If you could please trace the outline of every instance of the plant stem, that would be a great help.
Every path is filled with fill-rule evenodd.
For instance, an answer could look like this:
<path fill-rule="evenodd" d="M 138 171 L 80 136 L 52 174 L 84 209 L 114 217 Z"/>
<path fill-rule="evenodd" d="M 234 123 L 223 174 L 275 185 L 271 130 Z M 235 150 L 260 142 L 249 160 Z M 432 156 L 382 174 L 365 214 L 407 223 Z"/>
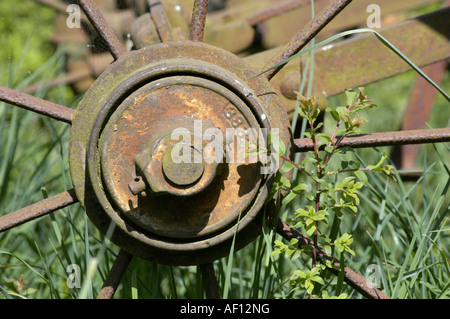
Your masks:
<path fill-rule="evenodd" d="M 336 137 L 337 131 L 340 126 L 342 122 L 342 119 L 340 119 L 335 128 L 331 136 L 331 140 L 332 140 Z M 350 111 L 351 110 L 358 104 L 358 99 L 348 110 Z M 331 142 L 329 142 L 328 146 L 331 146 Z"/>
<path fill-rule="evenodd" d="M 297 169 L 306 175 L 310 177 L 312 177 L 312 175 L 306 171 L 299 165 L 294 162 L 288 158 L 284 156 L 281 156 L 281 158 L 295 166 Z"/>
<path fill-rule="evenodd" d="M 325 166 L 327 164 L 333 155 L 335 151 L 339 146 L 343 139 L 343 138 L 348 134 L 344 133 L 335 144 L 333 149 L 331 153 L 327 156 L 324 162 Z M 336 138 L 336 135 L 339 128 L 343 120 L 341 119 L 340 119 L 335 128 L 330 138 L 331 140 L 332 141 Z M 349 111 L 353 109 L 358 103 L 358 98 L 355 103 L 348 109 Z M 332 142 L 329 141 L 328 146 L 331 146 Z"/>
<path fill-rule="evenodd" d="M 371 171 L 374 169 L 368 168 L 357 168 L 355 169 L 349 169 L 341 170 L 334 172 L 328 172 L 327 175 L 331 175 L 336 174 L 347 172 L 364 171 Z"/>
<path fill-rule="evenodd" d="M 314 130 L 314 126 L 312 120 L 312 118 L 310 118 L 309 121 L 311 132 L 311 138 L 313 143 L 314 151 L 317 162 L 318 164 L 319 162 L 319 152 L 317 147 L 317 143 Z"/>
<path fill-rule="evenodd" d="M 309 120 L 311 131 L 311 138 L 313 142 L 314 147 L 314 151 L 316 159 L 316 173 L 318 179 L 322 178 L 322 167 L 320 164 L 320 159 L 319 152 L 317 146 L 314 128 L 312 117 Z M 313 240 L 313 249 L 312 268 L 316 267 L 317 261 L 318 236 L 318 223 L 316 220 L 315 224 L 315 228 Z M 320 184 L 317 180 L 316 183 L 315 206 L 316 214 L 320 209 Z"/>

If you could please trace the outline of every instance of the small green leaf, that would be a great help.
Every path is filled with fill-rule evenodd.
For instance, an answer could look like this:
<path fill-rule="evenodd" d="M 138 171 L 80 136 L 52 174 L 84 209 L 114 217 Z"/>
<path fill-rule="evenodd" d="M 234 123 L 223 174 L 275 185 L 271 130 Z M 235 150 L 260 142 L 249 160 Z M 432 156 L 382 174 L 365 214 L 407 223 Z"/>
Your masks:
<path fill-rule="evenodd" d="M 289 243 L 289 246 L 296 248 L 298 247 L 298 242 L 299 242 L 297 238 L 292 238 Z"/>
<path fill-rule="evenodd" d="M 310 294 L 311 294 L 314 288 L 314 284 L 309 280 L 308 279 L 305 283 L 304 288 L 305 286 L 306 291 Z"/>
<path fill-rule="evenodd" d="M 314 276 L 310 278 L 310 280 L 318 283 L 323 285 L 324 284 L 324 280 L 320 277 L 318 276 Z M 316 267 L 314 268 L 318 268 L 320 267 Z"/>
<path fill-rule="evenodd" d="M 329 296 L 327 292 L 325 291 L 323 291 L 322 294 L 322 298 L 325 299 L 346 299 L 348 295 L 345 293 L 343 293 L 338 296 Z"/>
<path fill-rule="evenodd" d="M 308 237 L 309 236 L 313 235 L 316 229 L 316 227 L 315 223 L 311 223 L 305 227 L 307 232 Z"/>
<path fill-rule="evenodd" d="M 346 246 L 345 251 L 349 252 L 352 256 L 355 256 L 356 255 L 354 251 L 348 247 L 347 248 Z"/>
<path fill-rule="evenodd" d="M 294 275 L 300 278 L 306 278 L 306 273 L 300 270 L 296 270 L 294 273 Z"/>
<path fill-rule="evenodd" d="M 310 185 L 309 185 L 305 183 L 301 183 L 297 185 L 293 188 L 293 191 L 309 191 L 311 189 Z"/>
<path fill-rule="evenodd" d="M 286 205 L 290 203 L 297 195 L 296 193 L 292 192 L 289 193 L 289 194 L 284 197 L 282 201 L 282 205 Z"/>
<path fill-rule="evenodd" d="M 301 208 L 296 211 L 297 215 L 302 216 L 308 216 L 310 215 L 309 212 Z"/>
<path fill-rule="evenodd" d="M 321 185 L 326 189 L 330 188 L 329 187 L 329 186 L 328 182 L 324 179 L 316 179 L 315 181 Z"/>
<path fill-rule="evenodd" d="M 296 251 L 293 249 L 287 248 L 289 249 L 286 249 L 285 253 L 287 257 L 289 257 Z"/>
<path fill-rule="evenodd" d="M 337 107 L 336 110 L 338 112 L 340 119 L 344 121 L 344 122 L 348 122 L 350 119 L 349 117 L 350 113 L 347 107 L 339 106 L 341 107 Z"/>
<path fill-rule="evenodd" d="M 322 122 L 321 122 L 317 124 L 312 131 L 315 132 L 320 128 L 322 127 L 324 123 Z"/>
<path fill-rule="evenodd" d="M 291 187 L 291 183 L 290 183 L 289 179 L 284 176 L 281 176 L 280 181 L 281 185 L 288 189 Z"/>
<path fill-rule="evenodd" d="M 366 185 L 368 184 L 368 179 L 366 175 L 363 171 L 359 170 L 355 171 L 354 173 L 363 184 Z"/>
<path fill-rule="evenodd" d="M 335 110 L 331 110 L 330 113 L 333 118 L 336 122 L 339 122 L 340 120 L 339 113 Z"/>
<path fill-rule="evenodd" d="M 345 178 L 340 182 L 342 183 L 336 184 L 336 190 L 341 190 L 346 188 L 351 181 L 355 179 L 355 178 L 356 177 L 350 176 Z"/>
<path fill-rule="evenodd" d="M 314 158 L 310 157 L 306 157 L 303 161 L 302 159 L 301 165 L 312 164 L 316 164 L 317 162 L 318 161 Z"/>
<path fill-rule="evenodd" d="M 332 143 L 332 141 L 331 137 L 323 133 L 320 133 L 316 135 L 317 137 L 322 138 L 326 140 L 327 140 L 327 141 Z"/>
<path fill-rule="evenodd" d="M 356 182 L 355 184 L 354 182 L 353 189 L 360 189 L 362 188 L 364 184 L 361 182 Z"/>
<path fill-rule="evenodd" d="M 281 254 L 282 251 L 280 250 L 274 250 L 273 252 L 272 250 L 271 256 L 273 257 L 277 255 Z"/>
<path fill-rule="evenodd" d="M 296 250 L 294 254 L 292 255 L 291 260 L 293 261 L 297 259 L 299 256 L 300 258 L 301 252 L 301 250 Z"/>
<path fill-rule="evenodd" d="M 294 164 L 288 161 L 285 161 L 279 171 L 283 175 L 287 173 L 292 170 L 295 166 Z"/>
<path fill-rule="evenodd" d="M 349 107 L 354 105 L 355 104 L 359 94 L 359 92 L 358 92 L 353 89 L 346 89 L 345 92 L 346 97 L 347 101 L 347 104 Z"/>
<path fill-rule="evenodd" d="M 332 154 L 331 153 L 333 152 L 334 148 L 334 146 L 327 146 L 324 148 L 325 152 Z"/>
<path fill-rule="evenodd" d="M 337 249 L 341 252 L 346 251 L 355 256 L 355 252 L 349 247 L 353 241 L 352 235 L 345 233 L 340 237 L 335 240 L 335 245 Z"/>

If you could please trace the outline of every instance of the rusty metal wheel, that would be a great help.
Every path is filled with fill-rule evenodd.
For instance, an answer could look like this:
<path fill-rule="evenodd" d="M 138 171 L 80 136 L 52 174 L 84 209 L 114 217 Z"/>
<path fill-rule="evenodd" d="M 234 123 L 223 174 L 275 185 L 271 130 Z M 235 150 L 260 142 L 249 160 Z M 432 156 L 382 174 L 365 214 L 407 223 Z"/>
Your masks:
<path fill-rule="evenodd" d="M 262 71 L 276 65 L 300 51 L 349 4 L 352 0 L 333 0 L 281 49 L 243 58 L 216 46 L 203 42 L 208 0 L 195 0 L 188 30 L 171 29 L 162 2 L 149 0 L 150 13 L 141 15 L 130 27 L 135 49 L 129 52 L 91 0 L 79 0 L 80 4 L 87 18 L 106 44 L 114 60 L 94 81 L 75 110 L 0 86 L 0 100 L 47 116 L 71 125 L 69 152 L 70 171 L 74 188 L 0 218 L 0 233 L 79 201 L 94 224 L 104 235 L 113 226 L 111 241 L 122 249 L 98 297 L 111 299 L 132 256 L 168 265 L 200 265 L 208 298 L 220 297 L 211 262 L 227 255 L 234 240 L 236 249 L 242 248 L 259 236 L 264 217 L 270 221 L 271 199 L 267 198 L 271 184 L 271 174 L 261 175 L 258 164 L 225 163 L 218 165 L 204 162 L 176 165 L 168 158 L 175 145 L 170 135 L 176 128 L 185 127 L 191 140 L 211 127 L 223 133 L 229 128 L 280 130 L 280 137 L 294 154 L 312 147 L 307 139 L 293 139 L 286 104 L 292 87 L 286 77 L 293 76 L 288 72 L 282 77 L 275 77 L 285 66 L 276 67 L 260 76 Z M 365 136 L 347 138 L 341 145 L 357 147 L 450 141 L 449 129 L 436 130 L 370 134 Z M 346 281 L 366 296 L 374 298 L 385 297 L 383 293 L 360 283 L 361 277 L 347 268 Z M 298 237 L 307 245 L 309 240 L 278 219 L 278 232 L 285 238 Z M 277 13 L 272 8 L 251 17 L 251 25 Z M 299 6 L 302 1 L 288 1 L 280 7 L 283 12 Z M 201 121 L 203 127 L 196 133 L 196 121 Z M 206 146 L 202 144 L 197 151 L 203 152 Z M 428 59 L 438 60 L 442 55 Z"/>

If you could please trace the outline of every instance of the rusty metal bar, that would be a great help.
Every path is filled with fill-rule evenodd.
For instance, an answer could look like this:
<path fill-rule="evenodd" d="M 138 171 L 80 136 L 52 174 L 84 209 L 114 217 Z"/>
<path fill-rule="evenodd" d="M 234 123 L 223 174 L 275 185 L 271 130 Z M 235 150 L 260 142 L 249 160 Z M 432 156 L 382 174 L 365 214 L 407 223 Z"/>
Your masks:
<path fill-rule="evenodd" d="M 269 7 L 252 14 L 246 17 L 248 23 L 253 26 L 271 18 L 278 16 L 302 6 L 310 4 L 312 0 L 293 0 L 289 1 L 286 1 Z"/>
<path fill-rule="evenodd" d="M 0 86 L 0 101 L 2 101 L 22 108 L 47 116 L 57 120 L 65 122 L 71 124 L 73 115 L 75 112 L 73 109 L 60 105 L 44 100 L 34 96 L 11 89 L 6 87 Z"/>
<path fill-rule="evenodd" d="M 127 53 L 125 46 L 121 42 L 117 36 L 114 31 L 109 25 L 101 13 L 92 0 L 78 0 L 84 12 L 94 28 L 98 33 L 105 41 L 108 45 L 109 49 L 115 60 L 119 59 Z"/>
<path fill-rule="evenodd" d="M 97 299 L 111 299 L 116 291 L 133 257 L 134 256 L 121 249 L 115 261 L 106 278 L 102 288 L 97 297 Z"/>
<path fill-rule="evenodd" d="M 389 297 L 381 291 L 372 285 L 371 285 L 360 275 L 345 265 L 344 272 L 344 280 L 347 284 L 367 298 L 374 299 L 389 299 Z M 299 248 L 302 246 L 313 246 L 314 242 L 305 236 L 296 229 L 289 226 L 285 221 L 278 219 L 277 226 L 277 233 L 282 236 L 285 240 L 289 241 L 294 238 L 298 239 L 299 243 Z M 320 259 L 325 259 L 333 261 L 334 266 L 341 269 L 341 263 L 337 260 L 327 255 L 323 249 L 319 247 L 318 249 L 317 256 Z M 339 275 L 339 269 L 326 268 L 335 275 Z"/>
<path fill-rule="evenodd" d="M 287 44 L 284 47 L 278 54 L 273 57 L 271 61 L 262 71 L 269 69 L 287 59 L 297 53 L 309 42 L 336 16 L 349 4 L 350 4 L 352 0 L 336 0 L 332 2 L 325 8 L 313 19 Z M 281 70 L 284 65 L 273 68 L 264 74 L 269 80 Z"/>
<path fill-rule="evenodd" d="M 220 295 L 219 288 L 216 276 L 215 275 L 214 268 L 212 263 L 207 263 L 209 264 L 203 264 L 199 265 L 199 269 L 201 273 L 202 277 L 203 285 L 207 299 L 220 299 Z"/>
<path fill-rule="evenodd" d="M 359 148 L 372 147 L 391 146 L 395 145 L 418 144 L 448 142 L 450 141 L 450 128 L 440 128 L 436 129 L 412 130 L 365 134 L 345 137 L 340 144 L 339 148 L 346 147 Z M 297 152 L 302 152 L 310 150 L 313 150 L 313 144 L 310 138 L 303 138 L 301 139 L 295 139 L 294 143 Z"/>
<path fill-rule="evenodd" d="M 168 42 L 174 40 L 170 23 L 162 3 L 160 0 L 148 0 L 149 5 L 150 9 L 150 14 L 154 24 L 158 32 L 161 42 Z"/>
<path fill-rule="evenodd" d="M 35 83 L 25 87 L 22 90 L 27 93 L 33 93 L 37 91 L 42 88 L 49 89 L 61 85 L 69 85 L 89 77 L 91 74 L 91 70 L 85 68 L 81 68 L 68 73 L 67 73 L 61 77 L 54 79 L 48 83 Z"/>
<path fill-rule="evenodd" d="M 304 27 L 311 18 L 311 5 L 307 4 L 284 14 L 261 22 L 258 29 L 261 34 L 261 40 L 265 48 L 271 48 L 281 46 L 290 41 L 295 34 Z M 337 33 L 348 29 L 367 26 L 367 18 L 371 14 L 367 12 L 368 6 L 375 3 L 373 0 L 358 0 L 351 3 L 324 28 L 320 32 L 316 38 L 316 43 L 321 41 Z M 381 24 L 383 28 L 399 23 L 412 18 L 417 15 L 410 9 L 419 8 L 429 4 L 442 2 L 442 0 L 413 0 L 405 1 L 377 0 L 376 3 L 381 8 Z M 316 12 L 319 12 L 331 1 L 327 0 L 314 0 L 314 7 Z M 253 12 L 258 12 L 256 8 Z"/>
<path fill-rule="evenodd" d="M 193 12 L 191 21 L 190 28 L 189 40 L 193 41 L 197 41 L 199 42 L 203 41 L 204 31 L 207 14 L 207 9 L 209 0 L 195 0 L 194 3 Z"/>
<path fill-rule="evenodd" d="M 45 199 L 16 211 L 0 217 L 0 233 L 7 230 L 48 214 L 78 202 L 74 189 L 72 189 L 59 194 Z"/>
<path fill-rule="evenodd" d="M 67 5 L 67 4 L 53 0 L 35 0 L 35 1 L 44 5 L 52 8 L 62 13 L 66 13 Z"/>
<path fill-rule="evenodd" d="M 422 129 L 426 127 L 426 122 L 431 112 L 437 94 L 437 90 L 421 76 L 418 76 L 412 89 L 408 106 L 403 116 L 402 130 Z M 393 150 L 393 160 L 401 170 L 415 170 L 415 161 L 419 146 L 417 145 L 403 145 Z M 440 62 L 424 67 L 423 70 L 433 81 L 439 85 L 441 82 L 448 64 L 448 61 L 440 61 Z"/>

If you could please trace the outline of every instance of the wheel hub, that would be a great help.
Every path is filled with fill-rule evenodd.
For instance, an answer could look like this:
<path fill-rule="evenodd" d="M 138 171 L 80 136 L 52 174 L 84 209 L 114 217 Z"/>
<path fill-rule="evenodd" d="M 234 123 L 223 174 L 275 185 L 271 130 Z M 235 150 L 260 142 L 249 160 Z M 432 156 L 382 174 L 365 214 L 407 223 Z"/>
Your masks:
<path fill-rule="evenodd" d="M 237 160 L 236 155 L 243 155 L 234 143 L 238 137 L 248 141 L 254 131 L 264 133 L 259 138 L 265 148 L 266 134 L 277 127 L 281 139 L 288 145 L 290 139 L 289 122 L 277 97 L 266 80 L 254 76 L 258 73 L 233 54 L 203 43 L 182 41 L 155 45 L 132 52 L 109 67 L 97 80 L 80 103 L 73 121 L 70 148 L 71 173 L 77 195 L 95 225 L 105 234 L 113 221 L 115 230 L 111 240 L 123 249 L 135 255 L 161 263 L 185 265 L 209 262 L 226 255 L 236 232 L 236 247 L 242 247 L 258 235 L 261 225 L 261 211 L 270 186 L 270 174 L 261 174 L 262 162 L 250 161 L 244 157 Z"/>

